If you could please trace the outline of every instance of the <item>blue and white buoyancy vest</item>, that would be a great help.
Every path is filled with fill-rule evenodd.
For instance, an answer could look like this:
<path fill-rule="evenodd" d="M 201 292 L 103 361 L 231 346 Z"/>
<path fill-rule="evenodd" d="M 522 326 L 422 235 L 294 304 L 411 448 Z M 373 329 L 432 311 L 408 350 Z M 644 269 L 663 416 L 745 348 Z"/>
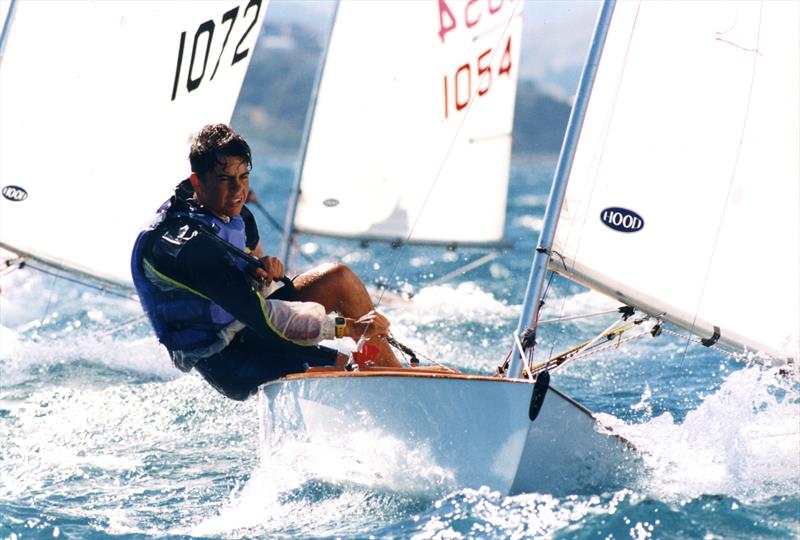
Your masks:
<path fill-rule="evenodd" d="M 160 342 L 171 352 L 177 366 L 188 372 L 194 362 L 181 362 L 182 353 L 198 352 L 191 356 L 200 357 L 217 352 L 227 345 L 227 339 L 220 339 L 221 332 L 235 321 L 234 316 L 199 293 L 159 272 L 148 259 L 145 252 L 152 241 L 159 241 L 150 237 L 174 228 L 178 231 L 177 238 L 183 232 L 191 235 L 192 224 L 213 232 L 219 237 L 241 250 L 246 250 L 245 222 L 241 216 L 225 221 L 190 204 L 179 198 L 180 188 L 174 197 L 160 208 L 156 220 L 137 237 L 132 256 L 132 276 L 142 304 Z M 245 261 L 236 260 L 237 265 L 244 271 Z"/>

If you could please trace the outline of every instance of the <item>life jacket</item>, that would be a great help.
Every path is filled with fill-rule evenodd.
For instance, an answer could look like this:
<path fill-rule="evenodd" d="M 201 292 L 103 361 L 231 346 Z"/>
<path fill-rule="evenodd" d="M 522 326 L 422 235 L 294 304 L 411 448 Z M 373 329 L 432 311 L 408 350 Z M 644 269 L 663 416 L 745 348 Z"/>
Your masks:
<path fill-rule="evenodd" d="M 162 247 L 166 244 L 176 258 L 183 244 L 198 230 L 216 235 L 243 251 L 253 242 L 248 242 L 245 223 L 241 215 L 226 222 L 192 203 L 187 197 L 187 189 L 184 181 L 176 190 L 176 194 L 160 208 L 154 222 L 139 234 L 134 246 L 131 264 L 133 280 L 143 308 L 149 319 L 160 342 L 172 353 L 176 351 L 188 352 L 211 348 L 220 342 L 220 332 L 235 320 L 234 316 L 201 294 L 160 272 L 156 262 L 148 259 L 153 242 L 162 242 Z M 245 262 L 237 260 L 236 264 L 244 271 Z M 219 344 L 220 349 L 228 343 Z M 177 366 L 183 369 L 191 366 Z"/>

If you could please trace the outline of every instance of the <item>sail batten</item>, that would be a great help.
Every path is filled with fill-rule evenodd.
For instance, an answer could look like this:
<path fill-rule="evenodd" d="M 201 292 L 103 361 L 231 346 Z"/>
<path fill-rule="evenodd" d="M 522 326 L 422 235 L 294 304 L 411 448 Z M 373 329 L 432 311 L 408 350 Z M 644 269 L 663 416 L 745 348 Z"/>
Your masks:
<path fill-rule="evenodd" d="M 800 10 L 795 2 L 617 2 L 577 148 L 553 247 L 558 255 L 551 268 L 596 290 L 663 318 L 707 340 L 719 329 L 721 343 L 783 359 L 800 357 L 800 105 L 800 40 L 797 26 Z"/>
<path fill-rule="evenodd" d="M 322 237 L 344 239 L 368 243 L 374 242 L 391 244 L 396 247 L 410 243 L 419 246 L 442 246 L 454 249 L 461 247 L 472 248 L 509 249 L 513 244 L 508 240 L 489 241 L 485 242 L 477 241 L 456 241 L 447 239 L 417 240 L 410 242 L 405 238 L 399 236 L 395 237 L 384 235 L 352 234 L 337 234 L 322 230 L 313 230 L 309 229 L 295 228 L 295 233 L 306 234 L 311 234 Z"/>

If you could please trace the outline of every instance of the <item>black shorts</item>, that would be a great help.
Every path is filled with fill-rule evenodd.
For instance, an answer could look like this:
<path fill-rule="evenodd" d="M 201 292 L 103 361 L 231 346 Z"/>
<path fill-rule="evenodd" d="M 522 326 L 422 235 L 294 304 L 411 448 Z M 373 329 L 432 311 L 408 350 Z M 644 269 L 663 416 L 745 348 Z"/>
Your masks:
<path fill-rule="evenodd" d="M 302 373 L 312 366 L 335 366 L 338 354 L 336 350 L 318 346 L 300 347 L 287 341 L 283 345 L 275 340 L 266 340 L 250 329 L 246 328 L 237 334 L 228 346 L 219 353 L 198 361 L 195 368 L 211 386 L 227 397 L 236 400 L 244 400 L 256 392 L 259 385 L 292 373 Z"/>

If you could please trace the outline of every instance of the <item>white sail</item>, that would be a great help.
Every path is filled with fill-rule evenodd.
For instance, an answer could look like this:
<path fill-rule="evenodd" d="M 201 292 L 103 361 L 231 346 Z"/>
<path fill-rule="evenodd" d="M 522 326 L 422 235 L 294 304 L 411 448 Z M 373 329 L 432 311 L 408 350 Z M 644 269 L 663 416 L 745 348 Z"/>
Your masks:
<path fill-rule="evenodd" d="M 783 358 L 800 356 L 800 44 L 800 2 L 620 2 L 616 5 L 580 136 L 553 247 L 552 268 L 620 300 L 662 317 L 713 342 L 717 333 L 721 342 Z"/>
<path fill-rule="evenodd" d="M 366 2 L 343 0 L 339 5 L 320 85 L 303 166 L 294 230 L 345 237 L 394 239 L 436 243 L 488 244 L 502 240 L 505 213 L 513 115 L 522 22 L 520 2 L 470 3 L 455 0 L 397 1 Z"/>
<path fill-rule="evenodd" d="M 223 0 L 215 1 L 122 2 L 56 1 L 17 2 L 11 11 L 5 6 L 9 21 L 0 63 L 0 182 L 4 195 L 0 200 L 0 246 L 73 270 L 82 270 L 113 282 L 130 283 L 130 250 L 137 233 L 179 180 L 188 176 L 188 149 L 192 135 L 207 123 L 229 122 L 267 7 L 267 0 Z"/>

